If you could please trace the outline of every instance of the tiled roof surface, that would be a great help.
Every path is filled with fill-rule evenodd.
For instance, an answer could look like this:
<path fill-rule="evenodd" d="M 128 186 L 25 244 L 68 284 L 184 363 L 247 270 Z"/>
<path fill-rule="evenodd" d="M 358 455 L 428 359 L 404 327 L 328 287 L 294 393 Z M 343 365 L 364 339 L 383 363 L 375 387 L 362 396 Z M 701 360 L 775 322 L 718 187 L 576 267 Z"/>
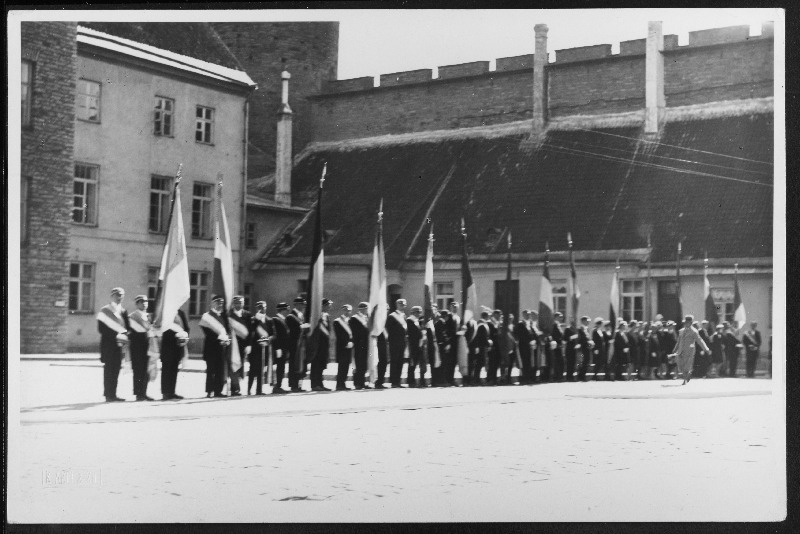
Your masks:
<path fill-rule="evenodd" d="M 508 228 L 513 234 L 512 252 L 542 252 L 548 240 L 551 250 L 566 250 L 567 233 L 571 231 L 576 251 L 646 248 L 648 231 L 652 237 L 655 262 L 674 258 L 677 241 L 683 239 L 683 258 L 701 258 L 706 251 L 711 258 L 772 256 L 772 186 L 772 153 L 772 113 L 743 116 L 667 123 L 659 142 L 640 141 L 640 128 L 549 131 L 540 145 L 532 144 L 526 134 L 412 142 L 362 147 L 355 145 L 311 151 L 293 169 L 293 189 L 299 198 L 309 198 L 317 186 L 323 163 L 329 163 L 323 198 L 323 226 L 331 236 L 325 246 L 326 256 L 369 253 L 373 243 L 376 214 L 381 197 L 384 201 L 384 236 L 388 266 L 397 265 L 406 255 L 441 185 L 447 181 L 431 210 L 438 256 L 460 253 L 460 218 L 465 217 L 471 253 L 504 253 L 505 243 L 498 243 Z M 310 253 L 312 218 L 298 228 L 293 247 L 275 247 L 270 258 L 306 256 Z M 421 235 L 411 249 L 411 257 L 425 254 L 425 235 Z"/>
<path fill-rule="evenodd" d="M 230 51 L 208 23 L 179 22 L 171 23 L 139 22 L 79 22 L 80 25 L 102 32 L 152 46 L 226 67 L 239 70 L 244 70 L 236 58 Z"/>

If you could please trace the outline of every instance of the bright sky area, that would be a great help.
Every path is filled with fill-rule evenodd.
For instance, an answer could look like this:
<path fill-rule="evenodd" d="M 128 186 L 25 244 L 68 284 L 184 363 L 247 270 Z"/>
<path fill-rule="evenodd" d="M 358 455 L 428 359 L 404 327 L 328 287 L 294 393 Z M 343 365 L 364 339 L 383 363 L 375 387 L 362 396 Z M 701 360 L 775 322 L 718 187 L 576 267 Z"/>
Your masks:
<path fill-rule="evenodd" d="M 597 44 L 612 44 L 612 53 L 619 52 L 619 41 L 646 38 L 648 20 L 662 20 L 664 34 L 678 34 L 680 45 L 687 44 L 689 31 L 736 25 L 750 25 L 750 36 L 760 35 L 762 21 L 772 20 L 783 25 L 783 11 L 772 9 L 714 9 L 487 10 L 221 10 L 191 11 L 98 11 L 37 12 L 31 18 L 50 19 L 102 20 L 175 22 L 193 20 L 216 21 L 340 21 L 339 62 L 338 79 L 343 79 L 426 68 L 434 69 L 439 66 L 476 61 L 490 61 L 492 70 L 496 58 L 534 53 L 534 24 L 544 23 L 549 26 L 548 45 L 552 62 L 555 50 Z"/>

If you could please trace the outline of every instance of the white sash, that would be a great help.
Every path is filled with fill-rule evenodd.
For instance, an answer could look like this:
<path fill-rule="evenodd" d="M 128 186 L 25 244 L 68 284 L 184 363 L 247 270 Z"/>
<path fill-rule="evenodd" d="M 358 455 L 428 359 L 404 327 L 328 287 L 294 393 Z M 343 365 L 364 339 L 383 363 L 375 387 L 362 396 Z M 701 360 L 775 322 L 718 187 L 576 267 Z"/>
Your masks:
<path fill-rule="evenodd" d="M 185 333 L 185 330 L 183 328 L 183 324 L 179 315 L 176 314 L 173 323 L 165 328 L 165 330 L 173 330 L 176 334 L 181 333 Z"/>
<path fill-rule="evenodd" d="M 237 337 L 241 339 L 245 339 L 249 336 L 249 332 L 246 326 L 242 323 L 240 319 L 242 319 L 232 313 L 228 317 L 230 326 L 235 333 Z"/>
<path fill-rule="evenodd" d="M 121 317 L 111 310 L 107 304 L 100 311 L 97 316 L 97 320 L 116 332 L 119 333 L 126 333 L 127 331 L 124 325 L 124 322 Z"/>
<path fill-rule="evenodd" d="M 132 330 L 138 333 L 147 333 L 150 328 L 150 323 L 146 316 L 146 312 L 137 309 L 129 315 L 130 325 Z"/>
<path fill-rule="evenodd" d="M 341 316 L 335 320 L 344 328 L 344 330 L 350 335 L 351 339 L 353 335 L 351 329 L 347 321 L 345 321 Z"/>
<path fill-rule="evenodd" d="M 215 317 L 209 312 L 205 312 L 201 318 L 199 324 L 202 328 L 204 326 L 208 328 L 217 333 L 220 338 L 227 337 L 227 333 L 222 323 Z"/>
<path fill-rule="evenodd" d="M 397 312 L 393 312 L 390 316 L 394 318 L 402 327 L 405 330 L 407 330 L 407 326 L 405 318 L 400 318 L 400 314 Z"/>

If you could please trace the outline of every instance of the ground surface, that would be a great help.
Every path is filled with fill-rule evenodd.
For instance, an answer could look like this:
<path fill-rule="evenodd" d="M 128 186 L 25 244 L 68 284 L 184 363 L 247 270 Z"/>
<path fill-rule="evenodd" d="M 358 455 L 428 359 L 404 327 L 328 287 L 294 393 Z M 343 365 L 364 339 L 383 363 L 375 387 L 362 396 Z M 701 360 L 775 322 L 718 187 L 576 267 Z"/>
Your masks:
<path fill-rule="evenodd" d="M 177 387 L 187 400 L 101 404 L 102 369 L 91 361 L 22 361 L 20 365 L 20 426 L 12 420 L 9 432 L 16 440 L 9 459 L 17 467 L 9 471 L 9 519 L 13 522 L 146 522 L 509 521 L 699 521 L 778 520 L 785 514 L 785 456 L 780 434 L 785 429 L 771 379 L 696 379 L 682 388 L 679 381 L 571 383 L 477 388 L 412 389 L 220 399 L 190 398 L 202 396 L 204 376 L 198 372 L 181 373 Z M 120 394 L 130 398 L 130 374 L 120 377 Z M 160 397 L 157 385 L 151 385 L 151 396 Z M 79 473 L 91 473 L 91 479 L 76 479 Z"/>

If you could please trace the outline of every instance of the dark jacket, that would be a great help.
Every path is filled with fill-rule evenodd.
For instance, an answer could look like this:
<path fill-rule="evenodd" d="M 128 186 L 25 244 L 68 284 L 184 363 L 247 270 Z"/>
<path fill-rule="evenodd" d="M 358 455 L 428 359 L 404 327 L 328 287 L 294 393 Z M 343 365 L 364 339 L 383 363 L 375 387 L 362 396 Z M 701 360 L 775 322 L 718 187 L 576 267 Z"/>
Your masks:
<path fill-rule="evenodd" d="M 390 358 L 395 359 L 400 359 L 404 358 L 407 340 L 406 322 L 404 318 L 399 318 L 394 312 L 388 315 L 386 322 L 386 329 L 388 336 Z"/>
<path fill-rule="evenodd" d="M 417 360 L 421 358 L 423 353 L 422 341 L 423 333 L 423 329 L 420 324 L 420 322 L 410 317 L 406 319 L 409 354 L 410 358 Z"/>
<path fill-rule="evenodd" d="M 117 344 L 117 336 L 118 332 L 112 329 L 102 322 L 98 320 L 98 330 L 101 336 L 100 345 L 100 361 L 104 363 L 111 361 L 113 357 L 120 361 L 122 355 L 121 349 Z M 130 327 L 127 310 L 122 309 L 121 316 L 126 331 L 130 332 Z M 110 305 L 106 305 L 101 310 L 105 309 Z"/>
<path fill-rule="evenodd" d="M 597 364 L 601 363 L 604 364 L 607 362 L 607 353 L 606 338 L 602 329 L 595 328 L 592 333 L 592 339 L 594 343 L 593 351 L 594 357 L 594 363 Z"/>
<path fill-rule="evenodd" d="M 179 346 L 176 337 L 176 331 L 169 329 L 163 331 L 160 353 L 161 352 L 161 360 L 178 359 L 182 359 L 184 352 L 184 347 Z M 188 334 L 190 330 L 188 320 L 184 312 L 179 309 L 176 318 L 182 329 Z"/>
<path fill-rule="evenodd" d="M 491 335 L 490 325 L 486 322 L 480 322 L 476 325 L 474 334 L 468 344 L 469 348 L 473 354 L 476 351 L 481 351 L 490 347 Z"/>
<path fill-rule="evenodd" d="M 279 349 L 283 352 L 281 357 L 286 357 L 287 354 L 293 350 L 291 343 L 291 336 L 287 319 L 279 314 L 274 317 L 271 322 L 275 337 L 273 344 L 273 349 Z"/>
<path fill-rule="evenodd" d="M 359 317 L 354 316 L 349 319 L 349 324 L 351 329 L 354 346 L 353 354 L 356 359 L 366 360 L 368 356 L 369 344 L 369 322 L 368 317 L 364 323 Z"/>
<path fill-rule="evenodd" d="M 340 363 L 350 363 L 353 354 L 354 340 L 353 332 L 349 323 L 349 319 L 345 320 L 339 317 L 333 321 L 333 325 L 335 336 L 336 360 Z M 353 343 L 349 349 L 346 345 Z"/>

